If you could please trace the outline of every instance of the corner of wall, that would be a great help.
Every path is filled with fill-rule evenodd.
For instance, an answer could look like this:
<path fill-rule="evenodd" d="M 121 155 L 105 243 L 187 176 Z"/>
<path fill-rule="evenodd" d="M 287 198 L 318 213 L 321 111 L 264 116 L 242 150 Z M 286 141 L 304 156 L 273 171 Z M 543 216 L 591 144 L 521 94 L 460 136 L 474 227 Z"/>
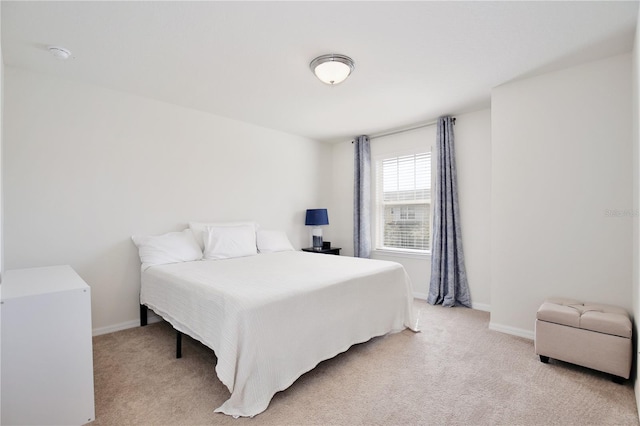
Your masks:
<path fill-rule="evenodd" d="M 640 107 L 640 11 L 639 9 L 636 27 L 636 32 L 632 57 L 632 118 L 633 133 L 632 137 L 633 153 L 633 208 L 636 213 L 633 217 L 633 259 L 632 286 L 633 312 L 635 333 L 636 337 L 634 347 L 634 356 L 635 374 L 632 374 L 634 382 L 634 389 L 639 416 L 640 418 L 640 381 L 638 380 L 640 369 L 638 361 L 638 353 L 637 332 L 639 329 L 640 311 L 640 219 L 637 212 L 640 212 L 640 125 L 639 121 Z"/>

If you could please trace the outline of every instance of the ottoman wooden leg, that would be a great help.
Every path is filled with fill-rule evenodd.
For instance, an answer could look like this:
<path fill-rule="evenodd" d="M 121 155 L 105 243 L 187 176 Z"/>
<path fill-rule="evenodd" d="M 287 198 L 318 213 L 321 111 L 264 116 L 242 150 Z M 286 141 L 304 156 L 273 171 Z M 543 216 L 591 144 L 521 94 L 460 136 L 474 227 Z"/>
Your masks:
<path fill-rule="evenodd" d="M 547 356 L 539 355 L 540 359 L 541 362 L 547 364 L 549 361 L 549 357 Z"/>

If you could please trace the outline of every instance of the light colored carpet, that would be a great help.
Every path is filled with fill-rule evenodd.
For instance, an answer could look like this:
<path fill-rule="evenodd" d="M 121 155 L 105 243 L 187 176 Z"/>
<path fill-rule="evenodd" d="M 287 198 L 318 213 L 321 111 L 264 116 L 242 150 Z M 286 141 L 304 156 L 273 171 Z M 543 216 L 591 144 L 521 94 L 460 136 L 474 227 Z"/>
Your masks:
<path fill-rule="evenodd" d="M 374 339 L 322 363 L 299 379 L 288 389 L 275 395 L 268 409 L 257 417 L 236 419 L 212 411 L 229 396 L 225 386 L 217 379 L 214 369 L 216 358 L 212 351 L 187 337 L 183 341 L 183 359 L 175 359 L 175 333 L 165 322 L 94 337 L 96 425 L 332 425 L 639 425 L 632 384 L 617 385 L 605 374 L 553 360 L 548 364 L 541 363 L 535 354 L 532 341 L 488 330 L 489 313 L 463 308 L 444 308 L 416 300 L 415 305 L 420 312 L 422 332 L 417 334 L 408 331 Z"/>

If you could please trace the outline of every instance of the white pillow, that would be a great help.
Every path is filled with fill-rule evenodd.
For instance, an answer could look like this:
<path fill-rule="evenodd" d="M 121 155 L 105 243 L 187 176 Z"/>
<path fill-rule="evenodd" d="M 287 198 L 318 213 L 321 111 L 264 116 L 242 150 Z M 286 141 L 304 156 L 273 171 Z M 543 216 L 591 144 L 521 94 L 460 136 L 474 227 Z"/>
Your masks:
<path fill-rule="evenodd" d="M 239 226 L 207 227 L 204 236 L 204 259 L 223 259 L 248 256 L 257 254 L 256 241 L 256 234 L 254 225 Z"/>
<path fill-rule="evenodd" d="M 191 229 L 196 240 L 200 246 L 201 250 L 204 250 L 204 235 L 208 227 L 227 227 L 234 226 L 232 227 L 241 226 L 253 226 L 255 232 L 259 226 L 256 222 L 249 221 L 243 222 L 238 222 L 229 222 L 213 223 L 209 223 L 189 222 L 189 228 Z"/>
<path fill-rule="evenodd" d="M 154 265 L 200 260 L 203 254 L 190 229 L 186 229 L 181 232 L 172 232 L 157 236 L 132 236 L 132 239 L 138 248 L 141 261 L 144 269 Z"/>
<path fill-rule="evenodd" d="M 263 253 L 285 251 L 291 251 L 295 250 L 291 244 L 285 232 L 274 230 L 261 230 L 257 232 L 257 245 L 259 252 Z"/>

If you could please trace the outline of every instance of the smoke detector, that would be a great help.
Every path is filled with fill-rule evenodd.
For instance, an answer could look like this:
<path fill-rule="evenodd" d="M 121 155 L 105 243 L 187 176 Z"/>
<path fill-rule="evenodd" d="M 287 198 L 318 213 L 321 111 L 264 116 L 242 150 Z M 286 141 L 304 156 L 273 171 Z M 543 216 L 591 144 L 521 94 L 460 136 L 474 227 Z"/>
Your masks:
<path fill-rule="evenodd" d="M 49 46 L 48 49 L 51 54 L 57 58 L 63 60 L 65 60 L 71 57 L 71 53 L 68 49 L 58 46 Z"/>

